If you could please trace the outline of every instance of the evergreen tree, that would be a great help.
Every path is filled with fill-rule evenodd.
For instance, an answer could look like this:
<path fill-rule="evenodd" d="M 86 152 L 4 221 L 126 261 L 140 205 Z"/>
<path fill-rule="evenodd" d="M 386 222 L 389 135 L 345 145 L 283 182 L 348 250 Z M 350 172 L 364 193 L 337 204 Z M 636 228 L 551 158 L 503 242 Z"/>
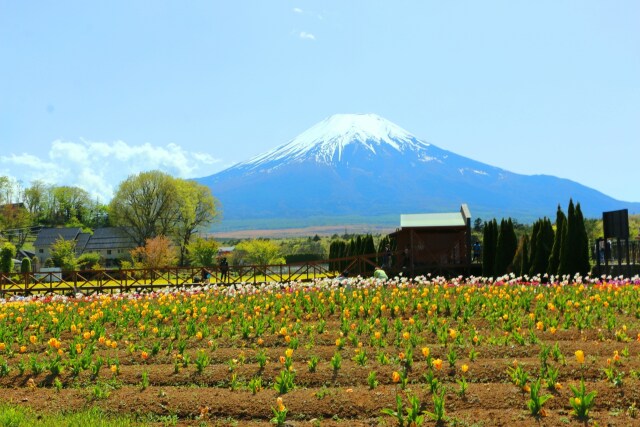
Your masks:
<path fill-rule="evenodd" d="M 539 231 L 542 225 L 543 220 L 539 219 L 533 223 L 529 245 L 530 256 L 529 259 L 529 268 L 523 274 L 531 275 L 530 273 L 531 267 L 533 264 L 538 243 Z"/>
<path fill-rule="evenodd" d="M 336 240 L 331 242 L 329 249 L 329 258 L 332 259 L 342 258 L 345 257 L 346 247 L 346 243 L 342 240 Z M 345 264 L 343 261 L 339 261 L 331 264 L 330 268 L 334 271 L 341 271 L 345 268 Z"/>
<path fill-rule="evenodd" d="M 362 254 L 375 254 L 376 252 L 372 234 L 368 234 L 363 238 L 362 245 Z M 367 264 L 366 269 L 368 271 L 374 271 L 374 266 Z M 376 263 L 376 258 L 377 257 L 373 256 L 368 258 L 371 262 Z"/>
<path fill-rule="evenodd" d="M 512 220 L 510 218 L 507 220 L 502 219 L 497 241 L 496 249 L 494 273 L 497 277 L 513 271 L 513 260 L 518 245 L 518 241 L 515 232 Z"/>
<path fill-rule="evenodd" d="M 0 249 L 0 272 L 5 273 L 9 273 L 13 272 L 14 267 L 13 260 L 16 254 L 16 248 L 13 244 L 9 242 L 5 242 Z"/>
<path fill-rule="evenodd" d="M 554 233 L 552 225 L 549 219 L 545 217 L 540 223 L 535 240 L 536 241 L 535 252 L 534 252 L 532 244 L 531 266 L 529 271 L 529 275 L 532 276 L 539 274 L 545 274 L 548 270 L 549 261 L 554 241 Z"/>
<path fill-rule="evenodd" d="M 577 231 L 575 213 L 575 207 L 572 199 L 570 199 L 567 216 L 566 226 L 563 230 L 560 251 L 560 260 L 558 270 L 558 275 L 571 275 L 575 273 L 577 268 L 575 260 L 576 242 Z"/>
<path fill-rule="evenodd" d="M 497 239 L 497 221 L 494 219 L 484 224 L 483 229 L 482 274 L 486 277 L 494 277 L 494 270 Z"/>
<path fill-rule="evenodd" d="M 576 222 L 576 249 L 575 253 L 576 259 L 576 271 L 582 275 L 585 275 L 590 272 L 591 266 L 589 258 L 589 243 L 583 215 L 581 211 L 580 203 L 577 203 L 575 212 Z"/>
<path fill-rule="evenodd" d="M 359 235 L 358 235 L 356 239 L 356 246 L 355 253 L 356 255 L 360 255 L 364 254 L 364 241 L 363 236 Z"/>
<path fill-rule="evenodd" d="M 373 237 L 371 234 L 367 234 L 363 239 L 363 254 L 372 254 L 376 253 L 375 245 L 374 242 Z"/>
<path fill-rule="evenodd" d="M 528 234 L 525 233 L 519 240 L 515 255 L 513 259 L 513 272 L 519 276 L 523 276 L 528 273 L 530 266 L 530 252 L 529 248 L 530 246 L 529 242 L 530 240 Z"/>
<path fill-rule="evenodd" d="M 563 232 L 567 218 L 559 205 L 558 205 L 556 217 L 556 227 L 553 244 L 551 252 L 549 259 L 547 273 L 553 275 L 557 275 L 560 262 L 560 248 L 561 250 Z"/>
<path fill-rule="evenodd" d="M 26 257 L 22 259 L 21 264 L 21 273 L 29 273 L 32 271 L 31 260 L 27 257 Z"/>

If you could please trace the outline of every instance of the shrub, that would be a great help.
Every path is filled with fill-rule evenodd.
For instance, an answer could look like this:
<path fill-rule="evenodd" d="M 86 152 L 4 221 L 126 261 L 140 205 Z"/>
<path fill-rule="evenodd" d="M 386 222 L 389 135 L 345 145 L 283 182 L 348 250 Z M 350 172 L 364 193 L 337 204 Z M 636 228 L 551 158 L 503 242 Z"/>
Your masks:
<path fill-rule="evenodd" d="M 28 273 L 32 271 L 31 266 L 31 260 L 28 258 L 26 257 L 22 259 L 21 266 L 21 273 Z"/>
<path fill-rule="evenodd" d="M 16 254 L 16 249 L 14 245 L 6 241 L 0 250 L 0 270 L 4 273 L 11 273 L 14 267 L 13 263 L 13 259 Z"/>

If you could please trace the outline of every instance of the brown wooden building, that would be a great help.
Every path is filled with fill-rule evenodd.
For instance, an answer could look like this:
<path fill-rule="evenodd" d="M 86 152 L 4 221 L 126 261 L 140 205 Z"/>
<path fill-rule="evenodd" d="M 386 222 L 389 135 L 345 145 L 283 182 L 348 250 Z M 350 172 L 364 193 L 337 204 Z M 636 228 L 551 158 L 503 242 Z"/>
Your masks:
<path fill-rule="evenodd" d="M 450 275 L 468 273 L 471 266 L 471 215 L 467 205 L 462 203 L 459 212 L 418 214 L 402 214 L 400 220 L 400 228 L 390 235 L 396 249 L 391 269 L 395 273 L 403 272 L 403 274 L 413 276 L 420 274 L 430 273 Z"/>

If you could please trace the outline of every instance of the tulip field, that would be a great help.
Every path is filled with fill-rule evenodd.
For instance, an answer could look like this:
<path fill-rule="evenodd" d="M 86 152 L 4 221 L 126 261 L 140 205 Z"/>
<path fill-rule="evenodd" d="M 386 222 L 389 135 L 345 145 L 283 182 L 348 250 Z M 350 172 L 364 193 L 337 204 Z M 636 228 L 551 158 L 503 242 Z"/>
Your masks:
<path fill-rule="evenodd" d="M 173 288 L 153 292 L 101 295 L 11 297 L 0 302 L 0 425 L 38 425 L 52 419 L 55 425 L 76 425 L 365 426 L 563 426 L 567 425 L 640 426 L 640 278 L 542 278 L 445 278 L 423 276 L 412 279 L 398 277 L 383 281 L 370 278 L 324 279 L 310 282 L 250 284 Z M 74 414 L 82 413 L 86 421 L 72 424 Z"/>

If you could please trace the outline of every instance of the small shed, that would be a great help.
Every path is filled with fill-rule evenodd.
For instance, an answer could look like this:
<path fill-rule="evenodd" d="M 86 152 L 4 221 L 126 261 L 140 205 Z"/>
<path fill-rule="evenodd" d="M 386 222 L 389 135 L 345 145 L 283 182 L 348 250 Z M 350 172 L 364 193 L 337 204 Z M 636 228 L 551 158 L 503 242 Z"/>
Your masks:
<path fill-rule="evenodd" d="M 396 249 L 393 265 L 393 270 L 413 275 L 429 272 L 460 274 L 469 270 L 471 263 L 471 214 L 467 205 L 462 203 L 459 212 L 412 214 L 403 214 L 400 218 L 400 228 L 390 235 Z"/>

